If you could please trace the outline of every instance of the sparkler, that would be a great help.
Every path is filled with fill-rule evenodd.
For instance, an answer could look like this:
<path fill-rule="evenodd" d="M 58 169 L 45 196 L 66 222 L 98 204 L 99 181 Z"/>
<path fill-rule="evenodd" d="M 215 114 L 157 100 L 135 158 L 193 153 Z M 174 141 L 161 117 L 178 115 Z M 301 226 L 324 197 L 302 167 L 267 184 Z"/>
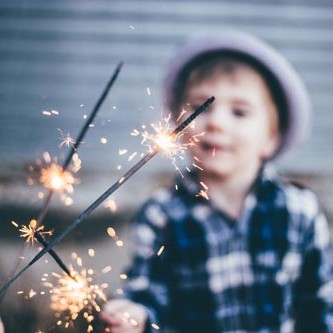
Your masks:
<path fill-rule="evenodd" d="M 59 266 L 67 275 L 70 278 L 74 280 L 75 280 L 75 278 L 70 270 L 64 263 L 54 250 L 51 249 L 49 253 Z M 37 239 L 39 243 L 45 247 L 49 244 L 47 242 L 44 238 L 41 233 L 37 231 L 37 232 L 34 233 L 34 237 Z"/>
<path fill-rule="evenodd" d="M 69 164 L 81 143 L 86 133 L 97 114 L 110 89 L 111 89 L 119 74 L 123 64 L 121 61 L 117 66 L 98 100 L 97 101 L 91 113 L 78 135 L 76 139 L 71 146 L 71 148 L 61 168 L 63 173 L 65 173 L 69 165 Z M 37 226 L 41 224 L 44 219 L 47 212 L 55 189 L 51 186 L 49 190 L 48 194 L 40 211 L 39 215 L 37 219 Z M 14 278 L 13 277 L 17 271 L 19 264 L 18 262 L 12 271 L 10 281 Z M 55 252 L 53 250 L 53 254 L 51 254 L 57 263 L 62 262 L 60 258 L 56 255 L 54 256 Z M 67 266 L 63 263 L 60 265 L 65 267 Z M 34 232 L 37 236 L 38 231 Z M 66 267 L 66 272 L 69 271 Z M 0 301 L 4 298 L 1 298 L 0 300 Z M 0 293 L 2 293 L 2 289 Z M 45 246 L 44 244 L 41 245 Z"/>
<path fill-rule="evenodd" d="M 49 292 L 51 299 L 50 307 L 54 312 L 57 326 L 64 326 L 64 328 L 73 327 L 76 319 L 81 315 L 87 324 L 87 332 L 93 332 L 92 322 L 95 317 L 95 312 L 100 312 L 101 310 L 99 303 L 108 301 L 104 292 L 109 286 L 108 283 L 95 283 L 95 270 L 83 267 L 83 259 L 73 252 L 71 255 L 73 262 L 69 265 L 71 274 L 72 275 L 60 274 L 53 272 L 50 274 L 43 274 L 43 285 Z M 25 299 L 30 299 L 34 297 L 39 293 L 31 288 L 26 294 L 23 290 L 16 292 L 20 295 L 24 295 Z M 111 271 L 111 267 L 107 266 L 100 271 L 105 274 Z M 89 249 L 88 253 L 92 258 L 94 249 Z M 45 295 L 47 290 L 43 290 L 40 294 Z"/>
<path fill-rule="evenodd" d="M 84 220 L 114 192 L 150 160 L 164 148 L 157 145 L 140 160 L 121 177 L 85 210 L 80 214 L 60 233 L 52 239 L 50 243 L 46 246 L 19 272 L 1 288 L 0 295 L 22 274 L 61 241 L 64 237 Z M 183 131 L 194 119 L 211 105 L 215 99 L 214 97 L 210 97 L 206 102 L 202 104 L 199 108 L 169 134 L 170 138 L 174 139 L 177 135 Z"/>
<path fill-rule="evenodd" d="M 161 147 L 163 151 L 166 156 L 171 162 L 177 171 L 183 176 L 181 171 L 177 164 L 177 158 L 183 159 L 183 154 L 187 151 L 188 147 L 195 145 L 199 141 L 198 137 L 203 135 L 205 132 L 192 136 L 189 142 L 183 143 L 177 142 L 173 139 L 175 138 L 169 134 L 170 130 L 169 131 L 171 120 L 171 113 L 169 116 L 163 119 L 156 124 L 150 124 L 154 131 L 155 132 L 151 133 L 146 130 L 146 126 L 142 126 L 143 130 L 141 131 L 136 129 L 132 131 L 131 135 L 136 136 L 141 135 L 142 139 L 141 144 L 142 144 L 148 147 L 149 151 L 153 151 L 157 145 L 158 146 Z M 179 120 L 186 111 L 183 111 L 177 120 Z M 192 165 L 196 167 L 195 163 Z M 178 135 L 178 139 L 179 137 L 182 135 Z M 129 159 L 131 158 L 132 154 Z"/>
<path fill-rule="evenodd" d="M 51 309 L 55 311 L 55 315 L 58 319 L 57 324 L 58 326 L 62 325 L 66 328 L 77 319 L 80 313 L 84 310 L 83 316 L 88 324 L 87 332 L 91 332 L 93 330 L 91 323 L 94 318 L 93 311 L 100 312 L 100 307 L 97 302 L 99 300 L 106 302 L 106 297 L 103 290 L 109 286 L 106 283 L 98 284 L 93 283 L 93 277 L 94 271 L 91 269 L 82 268 L 82 259 L 73 253 L 71 258 L 76 259 L 75 265 L 78 268 L 74 268 L 71 264 L 71 274 L 74 278 L 69 278 L 67 275 L 63 274 L 52 273 L 52 276 L 57 279 L 55 283 L 48 281 L 44 283 L 44 286 L 50 289 L 51 297 Z"/>
<path fill-rule="evenodd" d="M 95 118 L 98 112 L 110 89 L 113 85 L 118 76 L 123 64 L 121 61 L 117 66 L 115 70 L 94 107 L 90 115 L 75 140 L 70 141 L 70 146 L 71 148 L 66 159 L 61 167 L 55 164 L 51 164 L 50 169 L 42 169 L 40 181 L 49 189 L 48 195 L 37 219 L 37 225 L 41 224 L 46 214 L 53 194 L 55 190 L 64 189 L 70 192 L 72 191 L 72 184 L 74 184 L 75 180 L 70 172 L 66 171 L 68 168 L 71 161 L 82 141 L 90 125 Z M 69 270 L 56 253 L 52 251 L 51 255 L 54 259 L 67 274 L 70 275 Z M 35 235 L 36 239 L 44 246 L 47 244 L 42 235 L 38 235 L 39 231 L 36 228 Z"/>
<path fill-rule="evenodd" d="M 63 167 L 58 164 L 56 160 L 52 161 L 50 156 L 46 151 L 43 155 L 47 166 L 41 168 L 40 173 L 39 181 L 45 188 L 50 190 L 52 193 L 56 192 L 60 194 L 60 199 L 67 205 L 71 205 L 73 202 L 72 198 L 68 195 L 73 194 L 74 188 L 73 186 L 79 183 L 78 179 L 74 177 L 74 173 L 80 170 L 81 166 L 81 161 L 76 153 L 72 156 L 72 163 L 70 166 L 70 170 L 63 170 Z M 41 163 L 39 160 L 39 164 Z M 38 224 L 40 224 L 40 220 Z"/>
<path fill-rule="evenodd" d="M 12 225 L 19 229 L 19 230 L 21 234 L 20 237 L 26 238 L 26 243 L 28 243 L 33 244 L 35 240 L 35 232 L 39 231 L 38 232 L 41 236 L 47 235 L 51 236 L 53 232 L 51 231 L 44 231 L 44 226 L 41 226 L 37 227 L 37 221 L 33 219 L 29 222 L 28 226 L 23 225 L 19 228 L 19 225 L 14 221 L 12 221 Z"/>
<path fill-rule="evenodd" d="M 43 244 L 44 248 L 48 244 L 44 237 L 44 235 L 48 235 L 50 236 L 54 233 L 51 231 L 44 231 L 44 226 L 37 226 L 37 221 L 33 219 L 33 220 L 30 221 L 28 226 L 22 225 L 20 229 L 19 230 L 21 233 L 20 237 L 26 238 L 26 242 L 29 243 L 33 244 L 36 239 L 42 246 Z M 71 278 L 73 279 L 73 277 L 70 271 L 60 258 L 55 251 L 51 250 L 50 254 L 63 271 Z M 13 225 L 18 228 L 18 224 L 16 222 L 12 221 Z"/>

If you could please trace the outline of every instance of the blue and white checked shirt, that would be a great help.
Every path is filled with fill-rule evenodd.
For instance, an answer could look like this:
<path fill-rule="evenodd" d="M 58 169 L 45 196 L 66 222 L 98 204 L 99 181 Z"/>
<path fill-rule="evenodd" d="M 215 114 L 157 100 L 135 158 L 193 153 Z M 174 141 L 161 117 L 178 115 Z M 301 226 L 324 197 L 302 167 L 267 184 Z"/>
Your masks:
<path fill-rule="evenodd" d="M 247 332 L 274 333 L 305 332 L 314 333 L 333 332 L 333 286 L 332 253 L 328 225 L 313 192 L 280 181 L 260 176 L 245 202 L 245 208 L 239 220 L 234 221 L 213 206 L 210 201 L 196 195 L 199 191 L 197 183 L 189 178 L 178 181 L 178 190 L 171 188 L 159 190 L 155 196 L 146 203 L 138 214 L 135 226 L 135 251 L 133 264 L 128 275 L 128 280 L 124 290 L 127 297 L 146 306 L 150 315 L 150 322 L 160 326 L 160 331 L 170 326 L 178 333 L 243 333 Z M 157 255 L 161 245 L 165 247 L 161 255 Z M 147 323 L 147 332 L 154 329 Z"/>

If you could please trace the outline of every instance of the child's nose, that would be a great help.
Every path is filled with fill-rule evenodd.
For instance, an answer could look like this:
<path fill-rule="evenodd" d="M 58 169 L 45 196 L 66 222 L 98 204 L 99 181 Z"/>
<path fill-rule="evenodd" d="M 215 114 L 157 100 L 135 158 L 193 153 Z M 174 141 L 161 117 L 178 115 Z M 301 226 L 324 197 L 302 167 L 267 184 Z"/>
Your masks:
<path fill-rule="evenodd" d="M 225 106 L 218 106 L 213 108 L 212 108 L 209 113 L 207 119 L 207 130 L 222 131 L 226 130 L 229 126 L 230 128 L 231 120 L 229 115 L 228 108 Z"/>

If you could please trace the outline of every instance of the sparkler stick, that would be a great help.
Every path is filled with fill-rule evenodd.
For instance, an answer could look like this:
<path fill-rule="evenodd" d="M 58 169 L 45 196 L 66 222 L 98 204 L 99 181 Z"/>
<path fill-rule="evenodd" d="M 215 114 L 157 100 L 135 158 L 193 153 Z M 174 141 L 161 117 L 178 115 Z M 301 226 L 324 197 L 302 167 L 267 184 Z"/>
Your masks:
<path fill-rule="evenodd" d="M 71 278 L 76 281 L 74 277 L 72 275 L 69 269 L 64 263 L 54 250 L 50 249 L 49 253 L 56 262 L 65 273 Z M 49 244 L 47 242 L 45 239 L 39 232 L 35 232 L 34 236 L 38 241 L 39 243 L 45 247 Z"/>
<path fill-rule="evenodd" d="M 78 148 L 88 129 L 90 124 L 91 124 L 100 108 L 110 89 L 113 85 L 118 76 L 119 73 L 123 64 L 121 61 L 116 68 L 112 76 L 106 86 L 94 107 L 90 116 L 87 120 L 84 126 L 81 130 L 73 145 L 71 146 L 71 150 L 66 159 L 63 165 L 63 169 L 67 168 L 75 152 Z"/>
<path fill-rule="evenodd" d="M 77 226 L 85 219 L 99 206 L 113 193 L 132 176 L 140 169 L 161 150 L 161 147 L 156 146 L 149 152 L 131 168 L 110 187 L 85 210 L 80 214 L 60 233 L 56 236 L 19 272 L 9 281 L 2 287 L 0 291 L 0 295 L 24 272 L 41 258 L 55 246 L 72 230 Z M 211 105 L 215 99 L 212 95 L 205 103 L 204 103 L 190 116 L 170 133 L 170 137 L 174 138 L 189 125 L 194 119 Z"/>

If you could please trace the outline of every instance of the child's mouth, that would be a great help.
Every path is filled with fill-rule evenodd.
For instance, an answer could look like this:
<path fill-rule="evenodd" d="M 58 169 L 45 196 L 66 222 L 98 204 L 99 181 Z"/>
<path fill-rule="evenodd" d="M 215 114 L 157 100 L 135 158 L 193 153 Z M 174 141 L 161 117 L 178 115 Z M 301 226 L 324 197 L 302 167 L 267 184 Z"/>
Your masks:
<path fill-rule="evenodd" d="M 231 152 L 231 148 L 229 147 L 218 144 L 215 144 L 207 142 L 201 142 L 201 148 L 204 152 L 213 154 L 214 155 L 217 153 L 227 152 Z"/>
<path fill-rule="evenodd" d="M 207 152 L 211 151 L 216 150 L 216 145 L 211 144 L 206 142 L 202 142 L 201 144 L 202 150 L 203 150 Z"/>

